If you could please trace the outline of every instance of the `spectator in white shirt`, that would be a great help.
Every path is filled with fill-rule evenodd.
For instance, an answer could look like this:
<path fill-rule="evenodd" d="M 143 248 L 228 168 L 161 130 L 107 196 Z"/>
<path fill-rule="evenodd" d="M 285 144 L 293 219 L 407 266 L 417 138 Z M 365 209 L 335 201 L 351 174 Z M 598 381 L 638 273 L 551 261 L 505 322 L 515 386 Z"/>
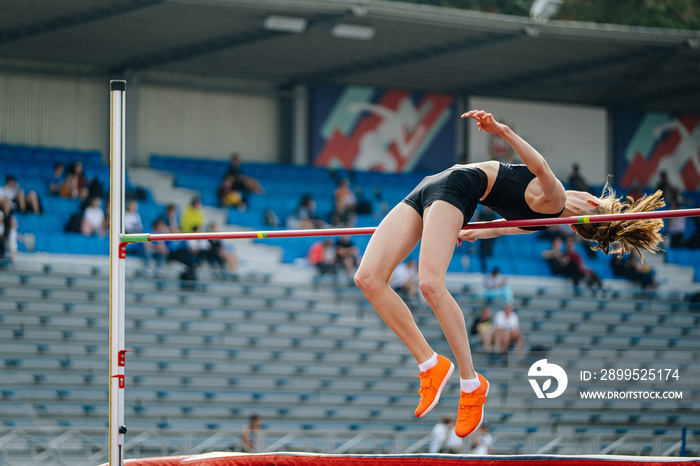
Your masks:
<path fill-rule="evenodd" d="M 513 304 L 507 303 L 501 311 L 497 312 L 494 317 L 495 337 L 496 348 L 499 349 L 502 355 L 506 355 L 509 349 L 512 345 L 516 346 L 519 357 L 523 357 L 524 347 L 524 338 L 519 327 L 519 319 L 513 308 Z"/>
<path fill-rule="evenodd" d="M 43 211 L 38 196 L 35 191 L 30 191 L 25 197 L 25 193 L 18 183 L 16 177 L 13 175 L 6 175 L 5 186 L 0 188 L 0 198 L 4 197 L 9 199 L 11 201 L 13 210 L 20 213 L 27 213 L 31 212 L 39 214 L 43 213 Z"/>
<path fill-rule="evenodd" d="M 93 235 L 104 236 L 106 230 L 105 213 L 101 206 L 102 200 L 98 197 L 94 197 L 84 211 L 81 226 L 81 231 L 84 236 L 91 236 Z"/>
<path fill-rule="evenodd" d="M 407 259 L 406 261 L 398 265 L 394 271 L 390 279 L 390 284 L 394 290 L 408 299 L 415 299 L 419 298 L 420 293 L 418 277 L 418 269 L 416 261 L 413 259 Z"/>
<path fill-rule="evenodd" d="M 126 234 L 133 233 L 143 233 L 143 226 L 141 218 L 138 212 L 138 203 L 134 200 L 130 200 L 127 204 L 125 213 L 124 218 L 124 230 Z"/>
<path fill-rule="evenodd" d="M 463 438 L 458 437 L 455 432 L 455 420 L 450 416 L 444 416 L 439 423 L 434 426 L 431 432 L 431 438 L 429 450 L 430 453 L 446 453 L 457 454 L 461 452 L 463 448 Z"/>
<path fill-rule="evenodd" d="M 488 421 L 483 421 L 477 432 L 472 435 L 472 445 L 473 449 L 470 454 L 479 455 L 492 455 L 494 450 L 493 445 L 494 441 L 493 437 L 490 433 L 490 427 Z"/>

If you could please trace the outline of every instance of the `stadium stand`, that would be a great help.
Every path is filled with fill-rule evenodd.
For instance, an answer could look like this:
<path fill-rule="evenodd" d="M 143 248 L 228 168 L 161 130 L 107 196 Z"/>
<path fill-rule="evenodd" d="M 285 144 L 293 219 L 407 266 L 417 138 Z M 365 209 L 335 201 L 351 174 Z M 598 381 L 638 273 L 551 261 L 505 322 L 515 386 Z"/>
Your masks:
<path fill-rule="evenodd" d="M 265 448 L 325 452 L 381 452 L 426 451 L 433 422 L 412 418 L 418 388 L 413 361 L 346 276 L 320 277 L 299 263 L 310 242 L 266 240 L 237 247 L 245 258 L 240 276 L 227 280 L 205 266 L 199 289 L 182 290 L 178 267 L 170 264 L 159 278 L 143 272 L 140 258 L 128 259 L 126 345 L 135 351 L 127 356 L 126 413 L 133 456 L 193 453 L 215 449 L 240 449 L 240 431 L 252 413 L 263 417 Z M 545 268 L 533 267 L 546 243 L 529 235 L 517 246 L 522 255 L 495 263 L 509 274 L 527 343 L 525 361 L 506 360 L 485 354 L 474 339 L 475 364 L 492 383 L 486 412 L 499 453 L 578 453 L 661 454 L 677 445 L 683 425 L 697 438 L 700 408 L 695 401 L 583 400 L 577 392 L 595 387 L 583 381 L 569 380 L 571 390 L 542 409 L 525 378 L 513 378 L 542 354 L 565 359 L 569 370 L 591 370 L 590 361 L 597 361 L 609 370 L 643 368 L 643 362 L 680 364 L 683 371 L 698 373 L 700 362 L 693 356 L 700 318 L 691 312 L 685 293 L 662 290 L 653 295 L 641 294 L 630 284 L 611 279 L 606 260 L 590 261 L 611 286 L 606 295 L 575 297 L 565 280 L 551 277 Z M 21 218 L 22 232 L 36 234 L 38 251 L 97 253 L 96 257 L 34 254 L 22 256 L 16 269 L 0 269 L 1 408 L 0 452 L 8 458 L 18 457 L 20 447 L 34 451 L 49 432 L 63 432 L 71 442 L 46 448 L 53 454 L 100 457 L 106 450 L 104 431 L 107 421 L 108 288 L 105 239 L 64 237 L 55 229 L 76 205 L 58 202 L 45 222 Z M 470 323 L 481 307 L 481 278 L 470 263 L 465 271 L 463 254 L 456 254 L 448 284 Z M 263 181 L 268 195 L 253 199 L 246 219 L 262 219 L 263 210 L 303 193 L 283 184 L 287 165 L 272 170 L 251 164 L 245 168 Z M 207 185 L 183 176 L 193 161 L 153 156 L 152 167 L 173 172 L 176 184 L 193 190 L 211 186 L 223 170 L 223 164 L 211 162 Z M 415 316 L 435 350 L 449 355 L 449 348 L 431 311 L 416 304 Z M 355 176 L 386 187 L 384 199 L 395 202 L 415 180 L 369 173 Z M 328 170 L 296 167 L 296 175 L 318 179 L 318 197 L 330 196 L 334 183 Z M 451 381 L 433 420 L 451 412 L 456 403 L 457 382 Z M 162 207 L 149 195 L 142 205 L 142 212 L 159 212 Z M 673 387 L 696 392 L 696 383 L 684 377 Z M 43 176 L 20 171 L 16 172 L 39 188 Z M 96 160 L 89 165 L 96 174 L 106 169 Z M 234 210 L 227 212 L 230 223 L 239 220 Z M 241 227 L 260 228 L 265 225 L 251 221 Z M 4 149 L 36 153 L 38 149 Z M 77 155 L 66 151 L 66 160 Z"/>
<path fill-rule="evenodd" d="M 162 279 L 136 277 L 136 268 L 130 267 L 127 297 L 127 346 L 136 350 L 127 360 L 127 414 L 129 427 L 137 432 L 154 429 L 175 445 L 174 452 L 184 448 L 176 438 L 183 429 L 201 435 L 200 442 L 220 431 L 232 431 L 223 448 L 235 448 L 235 437 L 249 415 L 255 413 L 263 416 L 267 442 L 274 445 L 291 432 L 318 433 L 337 430 L 340 440 L 365 431 L 379 438 L 391 432 L 419 442 L 432 426 L 412 418 L 417 385 L 413 378 L 414 363 L 373 314 L 357 314 L 359 296 L 339 303 L 335 295 L 350 284 L 316 288 L 312 283 L 292 285 L 250 277 L 233 284 L 212 279 L 206 293 L 179 291 L 175 274 Z M 35 264 L 33 270 L 26 265 L 22 277 L 2 272 L 3 408 L 14 414 L 4 420 L 4 428 L 57 428 L 92 429 L 106 426 L 107 387 L 105 382 L 107 341 L 106 297 L 104 290 L 106 267 L 72 265 L 69 270 Z M 668 297 L 650 311 L 633 296 L 610 298 L 590 310 L 585 300 L 571 300 L 563 310 L 556 280 L 545 295 L 529 292 L 525 282 L 515 283 L 519 314 L 528 320 L 527 335 L 530 349 L 536 345 L 549 354 L 567 357 L 571 369 L 582 370 L 591 359 L 605 361 L 613 368 L 639 367 L 641 359 L 677 361 L 673 338 L 692 340 L 697 337 L 698 317 L 688 314 L 684 304 Z M 679 404 L 674 413 L 641 402 L 582 400 L 572 396 L 559 399 L 549 414 L 540 411 L 526 383 L 513 383 L 508 367 L 489 359 L 474 342 L 477 364 L 493 384 L 487 412 L 499 452 L 529 451 L 538 436 L 552 432 L 566 436 L 595 433 L 600 438 L 619 438 L 622 433 L 640 440 L 627 442 L 618 452 L 652 452 L 671 447 L 680 426 L 697 423 L 697 407 Z M 422 308 L 415 311 L 437 351 L 449 352 L 433 316 Z M 458 276 L 452 284 L 469 319 L 477 310 L 473 293 L 462 293 Z M 615 323 L 653 325 L 655 331 L 619 334 Z M 359 442 L 351 451 L 385 451 L 375 442 Z M 446 409 L 457 400 L 448 394 L 441 405 Z M 289 303 L 295 299 L 302 303 L 315 302 L 313 309 Z M 689 370 L 698 370 L 698 362 L 690 358 L 686 364 Z M 141 445 L 142 452 L 152 453 L 159 445 Z M 572 447 L 563 442 L 556 452 L 573 452 Z M 67 281 L 73 282 L 70 294 L 62 292 Z M 270 294 L 286 297 L 283 301 L 269 300 Z M 240 304 L 236 293 L 231 301 L 232 287 L 242 294 Z M 681 383 L 675 387 L 694 388 L 693 383 Z M 632 310 L 610 312 L 618 306 Z M 453 393 L 457 387 L 452 382 L 447 391 Z M 586 384 L 572 381 L 581 390 Z M 310 447 L 292 442 L 287 446 Z M 540 448 L 552 439 L 535 444 Z"/>

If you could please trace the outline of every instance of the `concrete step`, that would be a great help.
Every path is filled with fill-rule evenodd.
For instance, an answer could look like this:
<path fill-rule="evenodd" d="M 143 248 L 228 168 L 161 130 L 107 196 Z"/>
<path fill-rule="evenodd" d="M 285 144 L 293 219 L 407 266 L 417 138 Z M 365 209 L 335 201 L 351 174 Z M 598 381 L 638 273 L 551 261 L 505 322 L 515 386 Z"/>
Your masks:
<path fill-rule="evenodd" d="M 174 175 L 171 173 L 147 168 L 133 167 L 128 169 L 129 177 L 132 184 L 149 189 L 152 193 L 156 202 L 163 205 L 174 203 L 181 209 L 188 205 L 193 197 L 197 195 L 197 191 L 183 188 L 174 188 Z"/>
<path fill-rule="evenodd" d="M 645 254 L 644 259 L 644 263 L 653 267 L 656 272 L 657 279 L 661 289 L 672 291 L 683 291 L 687 292 L 694 289 L 700 289 L 700 284 L 694 282 L 694 268 L 692 267 L 675 264 L 666 263 L 665 258 L 663 253 Z"/>

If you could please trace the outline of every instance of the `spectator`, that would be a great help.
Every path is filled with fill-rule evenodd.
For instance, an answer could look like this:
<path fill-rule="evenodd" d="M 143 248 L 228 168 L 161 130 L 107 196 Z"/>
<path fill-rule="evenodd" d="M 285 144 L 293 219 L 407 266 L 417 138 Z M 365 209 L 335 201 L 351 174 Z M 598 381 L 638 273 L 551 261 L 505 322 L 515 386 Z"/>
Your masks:
<path fill-rule="evenodd" d="M 234 189 L 240 192 L 244 201 L 248 206 L 249 200 L 249 193 L 265 194 L 265 190 L 256 178 L 246 175 L 243 171 L 241 165 L 241 157 L 238 152 L 234 152 L 231 156 L 229 169 L 225 175 L 232 175 L 234 178 Z"/>
<path fill-rule="evenodd" d="M 496 267 L 492 270 L 491 274 L 486 276 L 484 282 L 484 298 L 489 302 L 499 300 L 505 303 L 509 303 L 513 301 L 513 293 L 511 288 L 507 281 L 500 273 L 500 269 Z"/>
<path fill-rule="evenodd" d="M 646 291 L 652 291 L 658 289 L 658 284 L 656 278 L 656 271 L 650 266 L 643 263 L 639 254 L 636 249 L 632 249 L 627 259 L 624 268 L 626 272 L 626 278 L 636 283 L 639 283 L 642 289 Z"/>
<path fill-rule="evenodd" d="M 202 260 L 207 260 L 209 257 L 209 250 L 211 249 L 211 245 L 209 241 L 205 239 L 197 239 L 193 238 L 185 241 L 185 246 L 188 252 L 189 258 L 190 256 L 189 263 L 194 267 L 198 266 Z M 200 228 L 195 226 L 191 233 L 198 233 Z"/>
<path fill-rule="evenodd" d="M 252 415 L 249 419 L 249 425 L 243 428 L 241 437 L 242 445 L 242 450 L 247 453 L 252 453 L 257 451 L 260 449 L 261 431 L 262 429 L 260 416 L 256 415 Z"/>
<path fill-rule="evenodd" d="M 620 256 L 616 254 L 614 254 L 611 259 L 611 270 L 614 276 L 624 278 L 628 278 L 628 268 L 629 264 L 628 260 L 624 256 Z"/>
<path fill-rule="evenodd" d="M 327 239 L 314 242 L 309 249 L 307 253 L 307 261 L 311 264 L 315 266 L 320 274 L 334 274 L 336 271 L 336 259 L 335 248 L 331 239 Z"/>
<path fill-rule="evenodd" d="M 135 233 L 143 233 L 143 226 L 141 218 L 138 212 L 138 204 L 136 200 L 131 200 L 127 202 L 126 209 L 124 217 L 124 230 L 126 234 Z"/>
<path fill-rule="evenodd" d="M 11 201 L 13 210 L 20 213 L 27 213 L 31 212 L 41 214 L 42 212 L 42 208 L 38 196 L 35 191 L 30 191 L 26 196 L 23 190 L 18 183 L 14 175 L 7 175 L 5 181 L 5 186 L 0 189 L 0 197 L 5 197 Z"/>
<path fill-rule="evenodd" d="M 690 221 L 692 222 L 692 226 L 694 227 L 694 231 L 687 241 L 687 247 L 692 248 L 700 248 L 700 217 L 692 217 Z M 699 205 L 694 207 L 700 207 Z"/>
<path fill-rule="evenodd" d="M 211 246 L 207 239 L 189 239 L 169 254 L 169 259 L 177 261 L 185 265 L 186 267 L 179 277 L 182 282 L 180 287 L 190 289 L 196 286 L 197 277 L 196 270 L 202 261 L 208 257 L 209 251 Z M 197 233 L 200 229 L 196 226 L 192 229 L 192 233 Z"/>
<path fill-rule="evenodd" d="M 342 178 L 339 182 L 334 192 L 334 199 L 335 209 L 333 215 L 333 224 L 337 226 L 353 227 L 356 222 L 356 212 L 357 200 L 355 194 L 351 188 L 348 178 Z"/>
<path fill-rule="evenodd" d="M 373 207 L 371 201 L 364 195 L 364 191 L 362 186 L 358 185 L 355 187 L 356 205 L 356 213 L 362 215 L 368 215 L 372 214 Z"/>
<path fill-rule="evenodd" d="M 108 228 L 106 220 L 105 212 L 102 208 L 102 201 L 98 196 L 90 199 L 88 207 L 86 207 L 83 213 L 81 227 L 81 231 L 84 236 L 91 236 L 93 235 L 104 236 Z"/>
<path fill-rule="evenodd" d="M 348 178 L 344 178 L 339 181 L 334 193 L 334 198 L 336 210 L 341 212 L 349 209 L 350 210 L 355 211 L 357 204 L 357 199 L 356 195 L 350 187 L 350 182 Z"/>
<path fill-rule="evenodd" d="M 480 316 L 475 320 L 472 326 L 471 334 L 478 334 L 480 340 L 483 346 L 485 353 L 489 354 L 493 352 L 495 339 L 495 329 L 493 323 L 490 307 L 488 305 L 484 305 L 481 310 Z"/>
<path fill-rule="evenodd" d="M 10 264 L 14 264 L 15 262 L 18 250 L 18 240 L 20 239 L 20 235 L 18 233 L 18 222 L 16 216 L 11 215 L 9 225 L 9 232 L 6 239 L 7 249 L 9 252 L 9 256 Z"/>
<path fill-rule="evenodd" d="M 668 176 L 668 174 L 665 170 L 660 172 L 659 177 L 659 182 L 657 185 L 657 189 L 662 191 L 664 200 L 668 203 L 675 201 L 675 206 L 682 206 L 690 203 L 687 200 L 683 198 L 681 188 L 673 185 Z"/>
<path fill-rule="evenodd" d="M 644 194 L 643 194 L 642 190 L 641 185 L 638 180 L 635 180 L 632 185 L 631 184 L 628 194 L 629 198 L 630 197 L 635 201 L 636 201 L 642 198 Z"/>
<path fill-rule="evenodd" d="M 280 222 L 279 218 L 275 212 L 271 209 L 266 209 L 263 214 L 263 222 L 265 226 L 276 228 L 280 227 Z"/>
<path fill-rule="evenodd" d="M 191 203 L 183 212 L 180 219 L 180 229 L 184 232 L 191 232 L 195 231 L 195 227 L 199 231 L 203 230 L 206 224 L 205 215 L 202 203 L 201 198 L 197 196 L 192 199 Z"/>
<path fill-rule="evenodd" d="M 228 170 L 225 175 L 229 174 L 235 177 L 243 174 L 241 166 L 241 157 L 239 152 L 233 152 L 230 157 L 230 164 Z"/>
<path fill-rule="evenodd" d="M 182 243 L 174 250 L 169 253 L 168 259 L 179 262 L 185 265 L 187 269 L 193 271 L 189 276 L 195 277 L 194 270 L 199 265 L 199 258 L 200 244 L 195 240 L 189 240 Z"/>
<path fill-rule="evenodd" d="M 555 238 L 552 242 L 552 246 L 550 250 L 543 251 L 542 256 L 547 262 L 553 275 L 559 275 L 573 279 L 574 288 L 576 293 L 580 293 L 579 286 L 580 282 L 584 277 L 584 275 L 576 264 L 572 263 L 562 252 L 563 243 L 560 238 Z"/>
<path fill-rule="evenodd" d="M 65 171 L 63 163 L 59 162 L 55 162 L 53 165 L 52 175 L 49 181 L 48 189 L 50 194 L 56 196 L 60 195 L 62 189 L 65 182 Z"/>
<path fill-rule="evenodd" d="M 566 247 L 564 255 L 567 260 L 577 268 L 581 276 L 585 277 L 588 287 L 595 291 L 596 290 L 603 290 L 603 284 L 596 272 L 591 268 L 586 266 L 580 254 L 576 250 L 576 241 L 574 237 L 569 237 L 566 241 Z"/>
<path fill-rule="evenodd" d="M 36 191 L 32 190 L 27 193 L 26 198 L 26 205 L 24 213 L 30 213 L 43 214 L 43 209 L 41 201 Z"/>
<path fill-rule="evenodd" d="M 354 275 L 356 269 L 360 262 L 360 253 L 359 249 L 352 241 L 351 237 L 346 235 L 347 236 L 341 236 L 337 241 L 335 246 L 336 256 L 336 264 L 349 276 Z"/>
<path fill-rule="evenodd" d="M 390 211 L 388 201 L 384 200 L 382 192 L 380 186 L 375 186 L 373 192 L 374 203 L 377 207 L 374 216 L 375 219 L 381 219 Z"/>
<path fill-rule="evenodd" d="M 67 185 L 70 196 L 62 196 L 65 197 L 78 198 L 82 200 L 88 199 L 90 193 L 88 189 L 87 182 L 84 172 L 83 162 L 77 161 L 68 166 L 68 171 L 65 182 Z"/>
<path fill-rule="evenodd" d="M 15 212 L 23 213 L 25 208 L 25 203 L 24 192 L 18 184 L 14 175 L 7 175 L 5 179 L 5 185 L 0 187 L 0 199 L 8 199 L 11 204 L 11 209 Z"/>
<path fill-rule="evenodd" d="M 168 229 L 168 233 L 179 233 L 180 231 L 178 219 L 177 206 L 171 203 L 166 206 L 166 209 L 161 219 L 162 219 L 165 225 Z"/>
<path fill-rule="evenodd" d="M 292 229 L 306 229 L 323 228 L 328 226 L 327 223 L 317 217 L 316 210 L 316 203 L 311 194 L 306 193 L 302 195 L 301 199 L 293 215 L 290 216 L 287 220 L 287 226 Z"/>
<path fill-rule="evenodd" d="M 12 234 L 13 228 L 16 229 L 16 223 L 12 209 L 12 205 L 9 199 L 7 198 L 0 197 L 0 259 L 5 259 L 11 255 L 12 248 L 10 244 L 10 238 Z"/>
<path fill-rule="evenodd" d="M 79 193 L 77 180 L 77 176 L 74 172 L 67 171 L 63 182 L 58 193 L 59 197 L 70 199 L 79 199 Z"/>
<path fill-rule="evenodd" d="M 492 455 L 494 451 L 493 445 L 494 441 L 493 437 L 490 433 L 490 425 L 487 421 L 483 421 L 476 433 L 472 437 L 472 449 L 471 454 L 478 455 Z"/>
<path fill-rule="evenodd" d="M 454 421 L 450 427 L 448 431 L 447 438 L 444 449 L 444 453 L 453 454 L 459 454 L 463 452 L 464 446 L 464 439 L 456 435 Z"/>
<path fill-rule="evenodd" d="M 439 423 L 434 426 L 431 432 L 431 439 L 429 449 L 429 453 L 441 453 L 460 454 L 463 448 L 463 439 L 459 437 L 455 434 L 455 420 L 450 416 L 444 416 Z"/>
<path fill-rule="evenodd" d="M 420 294 L 418 276 L 418 268 L 417 263 L 414 259 L 410 258 L 397 266 L 392 275 L 389 282 L 393 289 L 405 299 L 412 300 L 420 299 Z"/>
<path fill-rule="evenodd" d="M 494 317 L 495 337 L 495 345 L 501 355 L 506 355 L 510 347 L 516 345 L 518 356 L 522 358 L 524 351 L 524 338 L 519 327 L 519 320 L 518 316 L 515 312 L 512 304 L 508 302 L 501 311 L 497 312 Z"/>
<path fill-rule="evenodd" d="M 673 199 L 678 207 L 679 208 L 688 208 L 692 207 L 693 202 L 691 199 L 687 199 L 683 197 L 683 193 L 680 187 L 672 187 L 672 196 L 668 199 Z"/>
<path fill-rule="evenodd" d="M 207 251 L 207 259 L 209 263 L 224 269 L 227 273 L 234 274 L 237 272 L 238 264 L 238 257 L 235 251 L 226 247 L 221 239 L 209 239 L 208 241 L 210 245 Z M 209 226 L 209 232 L 218 232 L 218 225 L 213 221 Z"/>
<path fill-rule="evenodd" d="M 670 239 L 670 247 L 679 248 L 686 246 L 684 236 L 685 238 L 686 224 L 687 220 L 686 217 L 678 217 L 674 218 L 669 218 L 665 220 L 666 224 L 666 230 Z M 673 198 L 669 200 L 669 208 L 673 210 L 678 209 L 679 207 L 677 200 Z"/>
<path fill-rule="evenodd" d="M 110 226 L 111 218 L 110 211 L 111 207 L 110 202 L 106 202 L 104 206 L 105 219 L 104 220 L 104 226 L 105 232 L 109 232 L 110 230 Z"/>
<path fill-rule="evenodd" d="M 675 198 L 676 188 L 672 184 L 668 176 L 668 173 L 663 169 L 659 174 L 659 181 L 657 185 L 656 189 L 662 191 L 664 198 L 667 202 Z"/>
<path fill-rule="evenodd" d="M 226 207 L 237 207 L 241 210 L 245 210 L 246 206 L 241 193 L 236 187 L 236 179 L 234 175 L 227 172 L 217 190 L 217 197 L 221 206 Z"/>
<path fill-rule="evenodd" d="M 147 269 L 150 265 L 150 261 L 154 260 L 156 264 L 156 276 L 163 270 L 169 255 L 170 251 L 166 242 L 144 242 L 144 265 Z M 156 219 L 153 223 L 151 232 L 157 234 L 170 232 L 163 219 Z"/>
<path fill-rule="evenodd" d="M 578 163 L 574 163 L 572 167 L 572 172 L 569 177 L 568 181 L 569 189 L 580 191 L 591 192 L 590 186 L 580 172 L 580 168 Z"/>

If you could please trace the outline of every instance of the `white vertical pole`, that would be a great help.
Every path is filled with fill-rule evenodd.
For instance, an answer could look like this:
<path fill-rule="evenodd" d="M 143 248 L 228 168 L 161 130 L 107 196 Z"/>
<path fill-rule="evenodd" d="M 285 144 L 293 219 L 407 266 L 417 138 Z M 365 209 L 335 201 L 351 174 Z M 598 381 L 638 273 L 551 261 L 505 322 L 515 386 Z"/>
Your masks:
<path fill-rule="evenodd" d="M 110 82 L 111 116 L 110 143 L 110 248 L 110 393 L 109 442 L 109 466 L 122 466 L 124 459 L 123 447 L 126 430 L 124 423 L 124 374 L 125 350 L 124 332 L 125 320 L 124 315 L 125 281 L 125 245 L 121 245 L 121 237 L 124 232 L 123 221 L 125 206 L 124 192 L 125 186 L 125 95 L 126 81 L 114 80 Z"/>

